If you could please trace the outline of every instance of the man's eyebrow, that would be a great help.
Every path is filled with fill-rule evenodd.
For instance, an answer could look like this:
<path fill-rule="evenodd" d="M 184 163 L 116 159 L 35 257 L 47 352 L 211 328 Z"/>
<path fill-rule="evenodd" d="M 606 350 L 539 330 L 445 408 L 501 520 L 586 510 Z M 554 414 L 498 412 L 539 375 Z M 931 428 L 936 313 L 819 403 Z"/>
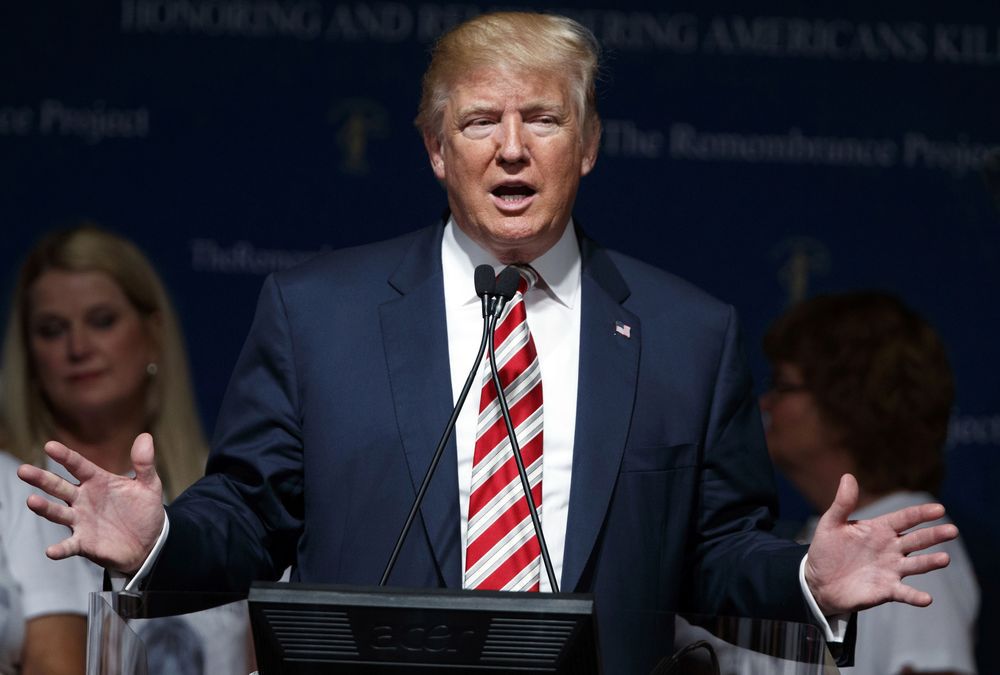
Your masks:
<path fill-rule="evenodd" d="M 519 107 L 522 112 L 531 112 L 550 111 L 557 114 L 563 114 L 565 110 L 563 104 L 554 100 L 539 99 L 530 101 Z"/>
<path fill-rule="evenodd" d="M 554 100 L 539 99 L 537 100 L 529 101 L 518 107 L 521 113 L 536 113 L 542 111 L 550 111 L 558 115 L 564 115 L 566 110 L 562 103 Z M 503 107 L 488 103 L 483 102 L 481 103 L 472 103 L 460 109 L 456 112 L 456 117 L 461 118 L 482 114 L 494 114 L 500 111 Z"/>
<path fill-rule="evenodd" d="M 485 114 L 496 113 L 501 109 L 500 106 L 483 102 L 484 103 L 472 103 L 460 109 L 456 112 L 456 117 L 463 118 L 480 114 Z"/>

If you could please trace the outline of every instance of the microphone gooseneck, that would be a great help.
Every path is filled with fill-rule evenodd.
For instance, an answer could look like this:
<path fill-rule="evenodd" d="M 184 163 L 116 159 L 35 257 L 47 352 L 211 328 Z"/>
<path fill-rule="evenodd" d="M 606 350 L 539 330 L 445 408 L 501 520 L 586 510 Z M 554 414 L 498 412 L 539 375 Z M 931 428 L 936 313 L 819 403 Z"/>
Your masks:
<path fill-rule="evenodd" d="M 492 267 L 488 265 L 481 265 L 475 269 L 475 285 L 477 294 L 481 297 L 483 305 L 483 330 L 474 365 L 470 371 L 440 440 L 433 455 L 406 520 L 396 542 L 378 586 L 385 586 L 398 558 L 404 541 L 415 519 L 437 467 L 453 431 L 459 415 L 478 373 L 494 320 L 491 312 L 487 311 L 494 295 L 496 280 Z"/>
<path fill-rule="evenodd" d="M 507 267 L 502 271 L 497 279 L 496 293 L 501 297 L 489 322 L 488 339 L 490 356 L 489 361 L 492 379 L 506 428 L 525 499 L 526 499 L 534 530 L 539 543 L 541 556 L 552 591 L 558 593 L 559 589 L 534 501 L 531 494 L 531 490 L 506 398 L 496 365 L 495 340 L 496 326 L 507 303 L 515 295 L 520 279 L 520 274 L 514 267 Z"/>

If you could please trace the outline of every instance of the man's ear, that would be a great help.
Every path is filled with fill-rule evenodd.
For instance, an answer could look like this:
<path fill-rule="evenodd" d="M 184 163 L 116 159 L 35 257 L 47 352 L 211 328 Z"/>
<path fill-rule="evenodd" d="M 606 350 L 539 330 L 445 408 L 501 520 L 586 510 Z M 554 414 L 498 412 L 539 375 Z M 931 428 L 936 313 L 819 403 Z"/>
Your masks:
<path fill-rule="evenodd" d="M 424 143 L 428 156 L 429 160 L 435 175 L 440 181 L 444 180 L 446 175 L 445 168 L 445 161 L 443 151 L 443 146 L 439 135 L 433 134 L 426 131 L 423 134 Z"/>
<path fill-rule="evenodd" d="M 601 132 L 602 128 L 599 120 L 595 119 L 591 126 L 583 141 L 583 149 L 580 176 L 586 176 L 592 170 L 596 163 L 597 158 L 600 145 Z"/>

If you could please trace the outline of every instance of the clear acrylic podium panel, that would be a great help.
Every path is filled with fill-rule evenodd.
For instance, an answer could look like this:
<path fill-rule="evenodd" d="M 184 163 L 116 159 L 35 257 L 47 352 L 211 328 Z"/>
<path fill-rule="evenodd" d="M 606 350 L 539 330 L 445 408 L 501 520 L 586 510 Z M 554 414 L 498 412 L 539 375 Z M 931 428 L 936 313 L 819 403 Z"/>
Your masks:
<path fill-rule="evenodd" d="M 688 654 L 677 672 L 689 675 L 700 675 L 714 672 L 705 644 L 713 649 L 721 674 L 742 675 L 836 675 L 839 671 L 818 628 L 809 624 L 744 618 L 680 615 L 676 617 L 674 644 L 675 650 L 687 650 Z"/>
<path fill-rule="evenodd" d="M 88 634 L 87 675 L 162 675 L 180 673 L 187 675 L 247 675 L 255 670 L 246 600 L 240 596 L 175 593 L 130 594 L 108 592 L 91 594 Z M 714 672 L 707 648 L 711 646 L 723 675 L 831 675 L 837 672 L 820 631 L 812 625 L 758 619 L 678 615 L 674 624 L 674 650 L 688 650 L 682 662 L 669 671 L 665 660 L 655 672 L 706 675 Z M 346 672 L 332 668 L 330 672 Z"/>
<path fill-rule="evenodd" d="M 104 592 L 91 594 L 88 621 L 87 675 L 246 675 L 255 669 L 247 603 L 244 596 L 229 594 L 156 593 L 135 594 Z"/>

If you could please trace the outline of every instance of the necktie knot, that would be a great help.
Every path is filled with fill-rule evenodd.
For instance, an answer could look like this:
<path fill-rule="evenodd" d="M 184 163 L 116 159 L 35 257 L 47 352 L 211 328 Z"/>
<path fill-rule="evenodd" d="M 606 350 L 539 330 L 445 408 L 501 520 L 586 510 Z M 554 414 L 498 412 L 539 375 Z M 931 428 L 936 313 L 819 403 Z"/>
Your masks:
<path fill-rule="evenodd" d="M 516 264 L 510 266 L 515 268 L 519 273 L 521 277 L 518 286 L 517 291 L 523 295 L 530 289 L 537 285 L 540 278 L 539 273 L 529 265 L 525 264 Z"/>

